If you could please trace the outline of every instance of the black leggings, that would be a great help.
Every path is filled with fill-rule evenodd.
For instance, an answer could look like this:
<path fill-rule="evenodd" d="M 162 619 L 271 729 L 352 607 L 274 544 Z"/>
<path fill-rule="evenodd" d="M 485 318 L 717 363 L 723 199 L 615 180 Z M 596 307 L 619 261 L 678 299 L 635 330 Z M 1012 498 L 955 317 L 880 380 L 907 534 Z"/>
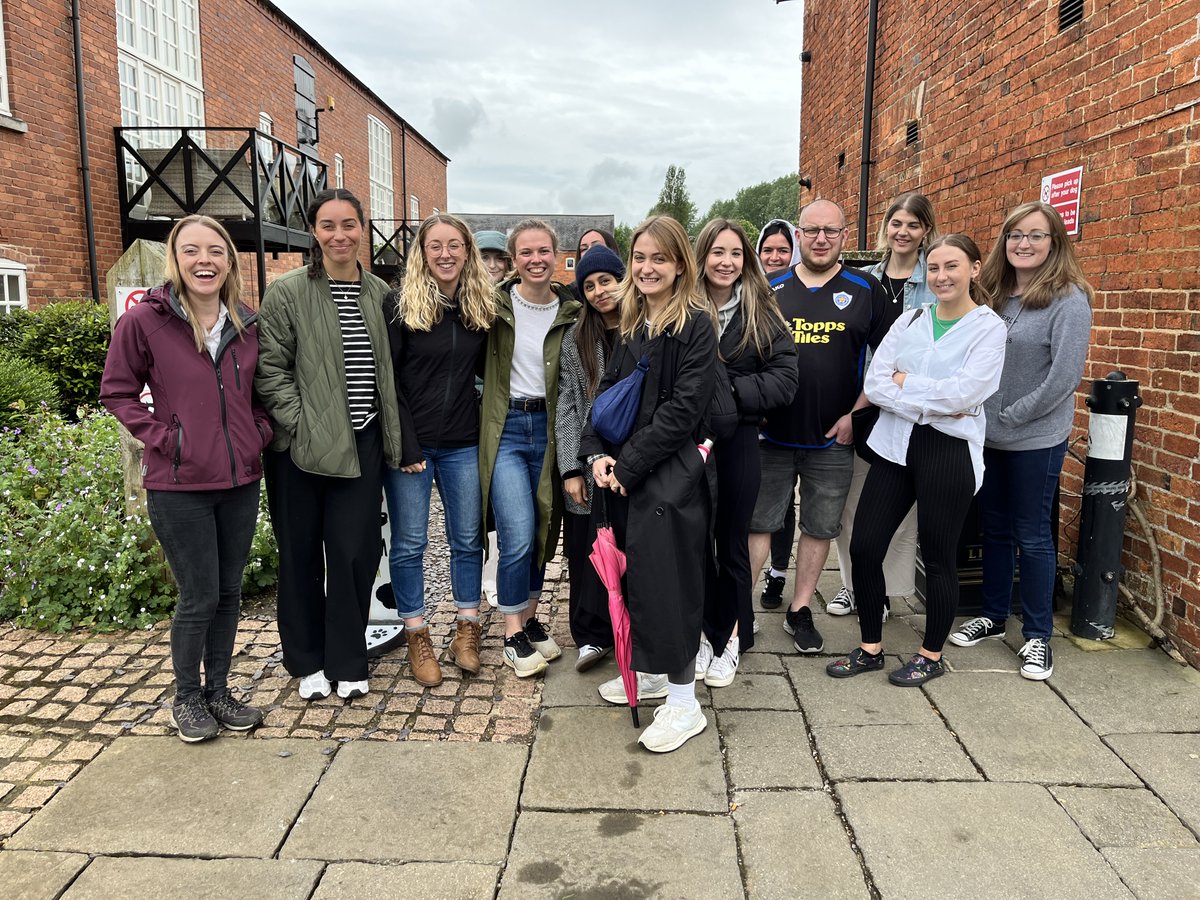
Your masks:
<path fill-rule="evenodd" d="M 731 437 L 716 447 L 717 501 L 714 520 L 716 554 L 719 570 L 714 588 L 706 592 L 704 631 L 718 656 L 723 652 L 735 625 L 738 625 L 740 653 L 750 649 L 754 644 L 753 627 L 754 618 L 751 595 L 756 573 L 751 573 L 748 544 L 751 519 L 759 492 L 761 477 L 757 425 L 739 425 Z"/>
<path fill-rule="evenodd" d="M 959 588 L 956 556 L 959 536 L 975 490 L 975 477 L 966 440 L 944 434 L 927 424 L 913 427 L 905 466 L 881 459 L 872 463 L 863 488 L 850 551 L 862 642 L 869 645 L 882 642 L 882 617 L 886 593 L 882 562 L 893 536 L 915 501 L 918 505 L 918 538 L 927 581 L 924 649 L 940 653 L 951 628 L 958 604 Z"/>

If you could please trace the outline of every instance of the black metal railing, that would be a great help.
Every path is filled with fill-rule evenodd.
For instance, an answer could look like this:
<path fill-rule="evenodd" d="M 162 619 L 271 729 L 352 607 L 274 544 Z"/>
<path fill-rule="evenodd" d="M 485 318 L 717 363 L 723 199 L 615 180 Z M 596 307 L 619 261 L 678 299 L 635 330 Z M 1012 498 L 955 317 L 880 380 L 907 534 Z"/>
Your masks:
<path fill-rule="evenodd" d="M 416 230 L 422 220 L 386 219 L 377 219 L 371 218 L 369 224 L 372 251 L 371 264 L 372 272 L 388 280 L 403 271 L 410 246 L 415 238 Z"/>

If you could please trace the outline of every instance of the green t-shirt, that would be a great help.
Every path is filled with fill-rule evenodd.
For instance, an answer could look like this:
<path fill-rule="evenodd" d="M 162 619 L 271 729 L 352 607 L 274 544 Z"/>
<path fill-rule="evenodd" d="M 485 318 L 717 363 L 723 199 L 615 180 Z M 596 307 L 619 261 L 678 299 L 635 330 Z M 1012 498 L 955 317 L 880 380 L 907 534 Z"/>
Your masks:
<path fill-rule="evenodd" d="M 935 342 L 945 335 L 951 327 L 959 321 L 962 317 L 951 320 L 943 320 L 938 317 L 935 309 L 931 309 L 933 338 Z"/>

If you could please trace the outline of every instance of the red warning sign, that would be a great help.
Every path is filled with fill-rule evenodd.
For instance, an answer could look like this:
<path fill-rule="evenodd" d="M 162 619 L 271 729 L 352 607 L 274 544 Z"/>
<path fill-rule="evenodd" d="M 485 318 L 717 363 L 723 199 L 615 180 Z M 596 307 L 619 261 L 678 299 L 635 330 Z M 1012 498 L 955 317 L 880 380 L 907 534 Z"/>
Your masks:
<path fill-rule="evenodd" d="M 1075 235 L 1079 233 L 1079 215 L 1081 194 L 1082 166 L 1045 176 L 1041 188 L 1041 200 L 1051 205 L 1061 216 L 1068 234 Z"/>

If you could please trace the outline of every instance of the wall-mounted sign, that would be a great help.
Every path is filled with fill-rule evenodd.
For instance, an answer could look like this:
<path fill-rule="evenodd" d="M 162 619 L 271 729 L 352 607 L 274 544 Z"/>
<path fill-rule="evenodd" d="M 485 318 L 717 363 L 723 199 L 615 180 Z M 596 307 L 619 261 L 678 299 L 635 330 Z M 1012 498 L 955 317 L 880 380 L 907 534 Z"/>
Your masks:
<path fill-rule="evenodd" d="M 1082 166 L 1045 176 L 1041 186 L 1041 200 L 1049 204 L 1060 214 L 1069 235 L 1079 234 L 1079 216 L 1082 174 Z"/>

